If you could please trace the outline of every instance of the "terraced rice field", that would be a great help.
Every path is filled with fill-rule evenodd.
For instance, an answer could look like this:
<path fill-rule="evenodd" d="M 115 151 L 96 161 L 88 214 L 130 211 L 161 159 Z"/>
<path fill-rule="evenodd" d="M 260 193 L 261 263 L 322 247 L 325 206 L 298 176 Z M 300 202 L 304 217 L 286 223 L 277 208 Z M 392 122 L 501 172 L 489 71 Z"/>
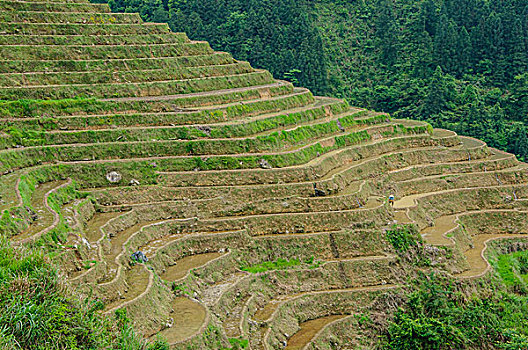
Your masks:
<path fill-rule="evenodd" d="M 316 96 L 220 52 L 214 52 L 207 43 L 190 41 L 184 33 L 171 33 L 166 25 L 142 23 L 137 14 L 111 14 L 108 6 L 82 1 L 0 1 L 0 100 L 0 157 L 0 208 L 4 211 L 0 227 L 16 245 L 54 238 L 67 243 L 58 258 L 73 287 L 93 293 L 104 302 L 106 315 L 124 307 L 144 337 L 165 336 L 173 348 L 205 348 L 212 329 L 223 344 L 230 338 L 247 338 L 251 349 L 309 349 L 326 328 L 345 338 L 334 325 L 348 320 L 400 286 L 394 274 L 396 261 L 383 233 L 393 223 L 415 223 L 428 244 L 454 246 L 460 253 L 451 273 L 461 278 L 479 277 L 490 270 L 483 254 L 488 241 L 522 236 L 527 232 L 528 166 L 517 161 L 514 156 L 487 147 L 484 143 L 415 121 L 393 119 L 388 115 L 351 107 L 342 100 Z M 288 269 L 268 268 L 256 273 L 251 268 L 282 259 L 292 264 Z M 141 250 L 149 261 L 133 261 L 131 254 Z M 386 200 L 391 193 L 397 197 L 393 207 Z"/>

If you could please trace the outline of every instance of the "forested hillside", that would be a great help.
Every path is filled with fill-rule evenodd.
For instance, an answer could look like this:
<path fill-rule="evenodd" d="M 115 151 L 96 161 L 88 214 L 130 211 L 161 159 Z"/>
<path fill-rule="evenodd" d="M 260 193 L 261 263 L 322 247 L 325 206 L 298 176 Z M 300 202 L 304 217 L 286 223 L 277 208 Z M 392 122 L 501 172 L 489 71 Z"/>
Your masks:
<path fill-rule="evenodd" d="M 398 116 L 427 120 L 436 126 L 450 128 L 460 133 L 482 139 L 491 145 L 517 154 L 522 159 L 528 159 L 527 123 L 528 119 L 528 5 L 525 1 L 505 0 L 371 0 L 352 1 L 326 0 L 249 1 L 243 0 L 221 1 L 199 0 L 109 0 L 113 11 L 139 12 L 146 21 L 167 22 L 174 31 L 186 31 L 192 39 L 208 40 L 215 49 L 229 51 L 238 59 L 247 60 L 256 67 L 268 69 L 278 78 L 284 78 L 311 89 L 316 93 L 346 98 L 353 104 L 392 113 Z"/>

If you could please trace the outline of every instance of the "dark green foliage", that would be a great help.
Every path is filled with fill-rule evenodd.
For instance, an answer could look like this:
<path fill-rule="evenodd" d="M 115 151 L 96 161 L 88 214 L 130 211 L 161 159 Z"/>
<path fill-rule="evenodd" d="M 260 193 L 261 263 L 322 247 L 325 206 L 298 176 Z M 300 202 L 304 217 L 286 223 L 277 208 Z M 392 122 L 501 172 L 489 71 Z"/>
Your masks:
<path fill-rule="evenodd" d="M 417 245 L 417 241 L 419 236 L 416 229 L 413 225 L 403 225 L 399 226 L 395 225 L 390 229 L 386 230 L 386 235 L 387 239 L 397 252 L 402 253 L 406 253 L 410 247 Z"/>
<path fill-rule="evenodd" d="M 472 295 L 466 294 L 459 283 L 455 283 L 452 279 L 445 278 L 432 274 L 428 276 L 421 274 L 413 284 L 413 288 L 404 307 L 397 312 L 387 331 L 385 349 L 469 349 L 474 348 L 511 349 L 526 349 L 528 345 L 528 308 L 527 297 L 498 292 L 488 295 Z"/>

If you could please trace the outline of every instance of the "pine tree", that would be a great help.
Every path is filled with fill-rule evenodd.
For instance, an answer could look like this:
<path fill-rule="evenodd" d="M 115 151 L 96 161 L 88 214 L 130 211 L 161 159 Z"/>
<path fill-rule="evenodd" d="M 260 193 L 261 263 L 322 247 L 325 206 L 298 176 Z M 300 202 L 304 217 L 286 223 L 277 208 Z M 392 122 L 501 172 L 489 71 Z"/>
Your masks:
<path fill-rule="evenodd" d="M 420 113 L 424 118 L 428 119 L 432 118 L 433 119 L 437 118 L 440 113 L 446 108 L 447 100 L 447 86 L 445 81 L 444 74 L 440 66 L 438 66 L 435 71 L 430 80 L 427 89 L 427 93 L 423 104 Z"/>
<path fill-rule="evenodd" d="M 515 140 L 513 151 L 519 158 L 522 161 L 528 161 L 528 140 L 527 129 L 525 125 L 518 124 L 516 128 L 513 133 Z"/>
<path fill-rule="evenodd" d="M 380 0 L 378 4 L 380 11 L 379 15 L 376 21 L 376 35 L 379 41 L 380 55 L 381 61 L 388 67 L 392 67 L 396 61 L 397 56 L 395 15 L 394 15 L 392 2 L 385 0 Z"/>

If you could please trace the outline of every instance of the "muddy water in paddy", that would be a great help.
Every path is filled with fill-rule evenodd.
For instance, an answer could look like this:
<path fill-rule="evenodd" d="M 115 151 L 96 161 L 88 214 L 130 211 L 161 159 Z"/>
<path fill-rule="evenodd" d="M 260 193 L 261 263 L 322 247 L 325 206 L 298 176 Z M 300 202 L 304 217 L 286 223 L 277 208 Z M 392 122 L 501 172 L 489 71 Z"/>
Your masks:
<path fill-rule="evenodd" d="M 412 220 L 410 219 L 405 211 L 396 211 L 394 215 L 394 219 L 400 224 L 407 224 L 412 223 Z"/>
<path fill-rule="evenodd" d="M 288 350 L 300 350 L 304 348 L 314 337 L 317 333 L 330 323 L 343 318 L 347 315 L 332 315 L 304 322 L 300 324 L 300 330 L 287 340 L 287 346 L 283 349 Z"/>
<path fill-rule="evenodd" d="M 206 319 L 206 311 L 204 307 L 198 303 L 184 297 L 178 297 L 171 302 L 171 306 L 173 310 L 170 315 L 173 321 L 173 324 L 171 328 L 167 328 L 157 334 L 162 337 L 165 338 L 170 344 L 181 341 L 193 335 L 199 331 Z"/>
<path fill-rule="evenodd" d="M 121 289 L 120 292 L 122 297 L 106 305 L 105 310 L 109 310 L 118 306 L 123 303 L 133 299 L 137 297 L 146 290 L 149 282 L 149 274 L 144 265 L 139 264 L 134 266 L 129 270 L 125 272 L 126 276 L 125 276 L 128 287 L 126 291 Z"/>
<path fill-rule="evenodd" d="M 115 234 L 115 236 L 110 239 L 111 245 L 110 251 L 105 252 L 105 259 L 107 263 L 109 271 L 107 276 L 101 283 L 107 282 L 113 279 L 118 268 L 118 264 L 115 261 L 117 257 L 123 250 L 123 245 L 131 236 L 139 231 L 143 227 L 156 222 L 157 221 L 151 221 L 149 222 L 141 222 L 122 231 Z"/>
<path fill-rule="evenodd" d="M 84 231 L 86 239 L 91 243 L 94 243 L 102 237 L 102 233 L 99 229 L 104 225 L 110 220 L 124 213 L 121 212 L 110 212 L 108 213 L 95 213 L 93 217 L 86 223 L 86 226 L 83 231 Z"/>
<path fill-rule="evenodd" d="M 177 261 L 175 265 L 169 266 L 163 274 L 161 274 L 161 278 L 167 281 L 172 282 L 185 277 L 190 270 L 204 265 L 208 262 L 219 257 L 224 254 L 215 252 L 216 253 L 210 253 L 198 254 L 185 257 Z"/>
<path fill-rule="evenodd" d="M 471 268 L 457 275 L 457 277 L 469 277 L 478 276 L 486 272 L 488 264 L 484 257 L 482 256 L 487 242 L 496 239 L 507 238 L 528 237 L 528 234 L 523 235 L 521 234 L 480 234 L 472 237 L 474 247 L 464 252 L 464 254 Z"/>
<path fill-rule="evenodd" d="M 268 303 L 261 309 L 257 310 L 253 317 L 254 320 L 259 321 L 265 321 L 269 319 L 272 315 L 273 313 L 284 299 L 274 299 L 276 300 L 272 300 Z"/>
<path fill-rule="evenodd" d="M 145 254 L 149 258 L 155 254 L 159 249 L 172 242 L 185 236 L 176 234 L 174 235 L 166 236 L 158 239 L 152 240 L 147 243 L 139 248 L 139 250 Z"/>
<path fill-rule="evenodd" d="M 454 243 L 452 241 L 444 236 L 445 233 L 457 227 L 457 223 L 455 222 L 457 217 L 456 215 L 451 215 L 447 216 L 443 216 L 438 218 L 434 221 L 434 226 L 428 227 L 424 229 L 421 233 L 426 242 L 433 245 L 451 245 Z"/>
<path fill-rule="evenodd" d="M 33 193 L 31 199 L 31 205 L 34 211 L 37 215 L 37 220 L 30 225 L 24 232 L 14 237 L 15 240 L 20 240 L 28 238 L 38 233 L 53 224 L 54 220 L 54 214 L 45 207 L 45 197 L 47 192 L 62 185 L 68 181 L 53 181 L 51 182 L 43 183 L 38 186 Z"/>

